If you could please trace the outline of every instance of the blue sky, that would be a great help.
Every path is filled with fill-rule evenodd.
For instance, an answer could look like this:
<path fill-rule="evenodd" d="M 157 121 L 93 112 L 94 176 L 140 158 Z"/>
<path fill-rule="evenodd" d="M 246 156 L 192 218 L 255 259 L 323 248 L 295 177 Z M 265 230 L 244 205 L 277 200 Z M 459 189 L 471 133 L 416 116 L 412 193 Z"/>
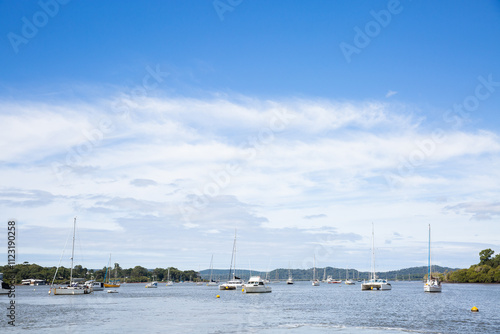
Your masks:
<path fill-rule="evenodd" d="M 464 268 L 477 261 L 479 251 L 488 247 L 500 252 L 499 156 L 500 54 L 500 4 L 496 1 L 272 1 L 68 1 L 0 2 L 0 125 L 0 209 L 2 220 L 15 218 L 19 224 L 18 259 L 50 266 L 57 264 L 74 216 L 78 216 L 82 263 L 89 267 L 104 267 L 109 253 L 125 268 L 139 264 L 148 267 L 206 268 L 213 253 L 216 268 L 229 267 L 234 229 L 238 229 L 239 265 L 264 270 L 279 267 L 311 267 L 314 254 L 318 265 L 369 270 L 371 223 L 375 225 L 378 270 L 426 265 L 427 224 L 432 224 L 436 264 Z"/>

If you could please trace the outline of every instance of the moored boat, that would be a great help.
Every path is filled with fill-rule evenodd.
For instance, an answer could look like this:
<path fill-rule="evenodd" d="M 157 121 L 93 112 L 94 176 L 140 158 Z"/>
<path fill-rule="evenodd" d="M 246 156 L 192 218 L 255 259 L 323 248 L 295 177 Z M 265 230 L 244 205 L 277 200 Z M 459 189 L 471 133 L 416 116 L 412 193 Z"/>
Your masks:
<path fill-rule="evenodd" d="M 432 275 L 431 254 L 431 228 L 429 223 L 429 235 L 428 256 L 428 271 L 427 280 L 424 286 L 424 292 L 441 292 L 442 288 L 441 283 L 437 277 L 433 277 Z"/>
<path fill-rule="evenodd" d="M 375 267 L 374 244 L 374 233 L 373 222 L 372 225 L 372 268 L 369 280 L 362 283 L 361 286 L 362 291 L 371 290 L 391 290 L 392 288 L 391 284 L 387 282 L 387 280 L 382 279 L 378 279 L 375 272 Z"/>
<path fill-rule="evenodd" d="M 314 256 L 314 260 L 313 277 L 312 286 L 319 286 L 320 284 L 319 278 L 318 280 L 316 277 L 316 271 L 315 262 L 315 258 Z"/>
<path fill-rule="evenodd" d="M 0 295 L 3 294 L 9 294 L 10 290 L 10 285 L 3 281 L 3 273 L 0 273 Z"/>
<path fill-rule="evenodd" d="M 157 288 L 158 286 L 158 282 L 154 281 L 151 282 L 146 284 L 145 288 Z"/>
<path fill-rule="evenodd" d="M 343 282 L 340 280 L 335 280 L 331 277 L 333 276 L 328 276 L 326 280 L 327 283 L 330 284 L 339 284 Z"/>
<path fill-rule="evenodd" d="M 114 280 L 112 280 L 110 279 L 111 273 L 111 254 L 110 254 L 108 267 L 107 265 L 106 269 L 104 286 L 106 288 L 118 288 L 122 285 L 121 284 L 116 278 L 117 273 L 117 269 L 115 266 L 114 275 L 115 276 Z M 108 272 L 108 268 L 109 270 L 109 275 Z M 106 280 L 107 278 L 107 282 Z"/>
<path fill-rule="evenodd" d="M 268 293 L 272 292 L 272 288 L 266 285 L 264 281 L 262 280 L 260 276 L 252 276 L 243 286 L 245 293 Z"/>
<path fill-rule="evenodd" d="M 80 295 L 89 294 L 93 292 L 92 286 L 86 286 L 85 284 L 81 284 L 82 279 L 73 279 L 73 269 L 74 265 L 73 261 L 74 257 L 74 250 L 76 227 L 76 218 L 75 216 L 73 227 L 73 233 L 72 252 L 71 259 L 70 280 L 68 286 L 58 287 L 53 287 L 54 280 L 57 274 L 57 269 L 54 276 L 49 293 L 52 291 L 54 295 Z"/>
<path fill-rule="evenodd" d="M 104 289 L 104 284 L 103 282 L 99 282 L 94 280 L 88 280 L 90 281 L 86 281 L 85 284 L 87 286 L 91 286 L 94 292 L 95 291 L 103 291 Z"/>
<path fill-rule="evenodd" d="M 233 249 L 230 270 L 229 275 L 230 277 L 228 281 L 219 285 L 219 290 L 234 290 L 239 289 L 243 286 L 244 282 L 242 279 L 236 276 L 236 231 L 235 234 L 233 245 Z"/>

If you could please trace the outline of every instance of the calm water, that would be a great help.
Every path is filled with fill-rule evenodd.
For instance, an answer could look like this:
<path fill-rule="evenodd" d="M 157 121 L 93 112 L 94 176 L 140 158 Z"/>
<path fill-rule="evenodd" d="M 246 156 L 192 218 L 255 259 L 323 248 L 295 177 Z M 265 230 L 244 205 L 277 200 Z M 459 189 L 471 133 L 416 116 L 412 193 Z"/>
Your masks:
<path fill-rule="evenodd" d="M 419 282 L 392 282 L 393 291 L 361 291 L 360 285 L 322 284 L 318 287 L 312 287 L 310 282 L 298 282 L 294 285 L 272 284 L 273 292 L 269 294 L 246 295 L 238 291 L 220 291 L 216 288 L 185 283 L 167 287 L 161 283 L 157 289 L 145 289 L 143 284 L 127 284 L 118 289 L 118 294 L 96 292 L 92 295 L 78 296 L 48 296 L 48 286 L 32 287 L 22 286 L 16 287 L 16 328 L 7 325 L 7 296 L 1 296 L 0 332 L 86 333 L 109 332 L 136 333 L 140 332 L 155 333 L 297 333 L 398 333 L 405 332 L 428 333 L 500 333 L 500 285 L 446 284 L 441 294 L 427 294 L 423 292 L 423 284 Z M 472 305 L 480 308 L 478 313 L 470 312 Z"/>

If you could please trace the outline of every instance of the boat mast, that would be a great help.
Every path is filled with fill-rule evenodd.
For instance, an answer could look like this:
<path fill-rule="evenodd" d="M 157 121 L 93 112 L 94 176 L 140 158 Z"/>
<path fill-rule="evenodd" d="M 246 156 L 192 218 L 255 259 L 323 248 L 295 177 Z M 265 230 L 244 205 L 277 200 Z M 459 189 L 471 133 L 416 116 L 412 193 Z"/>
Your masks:
<path fill-rule="evenodd" d="M 234 262 L 233 275 L 233 279 L 235 279 L 236 275 L 235 277 L 236 265 L 236 231 L 235 229 L 235 234 L 233 246 Z"/>
<path fill-rule="evenodd" d="M 428 253 L 428 281 L 432 280 L 431 279 L 431 228 L 429 223 L 429 236 Z"/>
<path fill-rule="evenodd" d="M 210 282 L 212 282 L 213 265 L 213 254 L 212 254 L 210 266 Z"/>
<path fill-rule="evenodd" d="M 73 240 L 72 241 L 72 251 L 71 262 L 70 279 L 70 287 L 72 284 L 72 274 L 73 270 L 74 254 L 75 235 L 76 225 L 76 216 L 74 219 Z"/>
<path fill-rule="evenodd" d="M 236 229 L 235 231 L 235 235 L 233 245 L 233 249 L 232 254 L 231 263 L 228 280 L 235 279 L 235 275 L 236 259 L 236 253 L 235 255 L 236 249 Z M 231 279 L 231 275 L 232 273 L 232 277 Z M 233 266 L 234 263 L 234 268 Z"/>
<path fill-rule="evenodd" d="M 313 276 L 313 280 L 315 280 L 316 269 L 315 264 L 315 255 L 314 257 L 314 261 Z"/>
<path fill-rule="evenodd" d="M 372 221 L 372 279 L 375 280 L 375 260 L 374 243 L 374 225 Z"/>

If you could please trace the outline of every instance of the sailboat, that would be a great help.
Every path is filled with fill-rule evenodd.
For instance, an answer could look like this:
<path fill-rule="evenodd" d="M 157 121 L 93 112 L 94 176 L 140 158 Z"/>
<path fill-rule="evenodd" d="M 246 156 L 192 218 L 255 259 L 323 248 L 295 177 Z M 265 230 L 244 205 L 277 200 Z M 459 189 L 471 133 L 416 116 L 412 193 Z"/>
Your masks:
<path fill-rule="evenodd" d="M 277 268 L 276 271 L 276 276 L 275 280 L 274 280 L 270 283 L 280 283 L 279 277 L 279 273 Z"/>
<path fill-rule="evenodd" d="M 210 274 L 209 283 L 208 281 L 207 286 L 216 286 L 219 284 L 213 280 L 213 256 L 212 254 L 210 265 Z"/>
<path fill-rule="evenodd" d="M 117 270 L 116 266 L 115 269 L 114 273 L 115 275 L 115 280 L 111 281 L 109 277 L 111 274 L 110 272 L 108 277 L 108 268 L 110 271 L 111 267 L 111 253 L 109 259 L 109 264 L 106 270 L 104 282 L 104 287 L 107 288 L 119 288 L 121 284 L 120 283 L 120 282 L 116 280 Z M 106 283 L 106 279 L 107 277 L 107 281 Z"/>
<path fill-rule="evenodd" d="M 315 262 L 315 258 L 314 256 L 314 260 L 313 277 L 312 286 L 319 286 L 320 284 L 319 278 L 318 280 L 316 277 L 316 271 Z"/>
<path fill-rule="evenodd" d="M 166 286 L 172 286 L 173 284 L 173 282 L 170 278 L 170 268 L 169 266 L 167 273 L 167 281 Z"/>
<path fill-rule="evenodd" d="M 346 270 L 346 277 L 345 284 L 348 285 L 355 285 L 355 282 L 351 279 L 349 279 L 349 273 L 347 268 Z"/>
<path fill-rule="evenodd" d="M 431 263 L 431 228 L 429 223 L 429 235 L 428 256 L 428 273 L 427 280 L 424 286 L 424 291 L 427 292 L 441 292 L 442 288 L 441 283 L 437 277 L 432 277 L 431 268 L 432 268 Z"/>
<path fill-rule="evenodd" d="M 286 284 L 292 285 L 293 283 L 294 285 L 294 282 L 291 271 L 290 267 L 290 263 L 289 262 L 288 274 L 288 278 L 286 282 Z"/>
<path fill-rule="evenodd" d="M 242 287 L 244 283 L 244 281 L 235 275 L 236 267 L 236 230 L 233 244 L 233 248 L 231 264 L 229 273 L 229 277 L 228 281 L 219 285 L 219 290 L 235 290 Z"/>
<path fill-rule="evenodd" d="M 387 282 L 387 280 L 382 279 L 378 279 L 375 272 L 375 267 L 374 244 L 374 231 L 373 222 L 372 224 L 372 270 L 370 274 L 370 278 L 368 281 L 364 281 L 361 285 L 361 289 L 364 291 L 365 290 L 391 290 L 392 288 L 391 284 Z"/>
<path fill-rule="evenodd" d="M 92 285 L 84 285 L 76 283 L 73 277 L 74 255 L 75 234 L 76 230 L 76 217 L 74 218 L 73 235 L 72 250 L 71 263 L 70 278 L 69 285 L 64 287 L 53 287 L 54 280 L 57 274 L 57 269 L 54 276 L 49 293 L 52 291 L 54 295 L 80 295 L 89 294 L 93 292 Z"/>
<path fill-rule="evenodd" d="M 145 287 L 146 288 L 156 288 L 158 287 L 158 283 L 159 282 L 155 281 L 155 275 L 153 275 L 152 280 L 152 282 L 147 283 Z"/>

